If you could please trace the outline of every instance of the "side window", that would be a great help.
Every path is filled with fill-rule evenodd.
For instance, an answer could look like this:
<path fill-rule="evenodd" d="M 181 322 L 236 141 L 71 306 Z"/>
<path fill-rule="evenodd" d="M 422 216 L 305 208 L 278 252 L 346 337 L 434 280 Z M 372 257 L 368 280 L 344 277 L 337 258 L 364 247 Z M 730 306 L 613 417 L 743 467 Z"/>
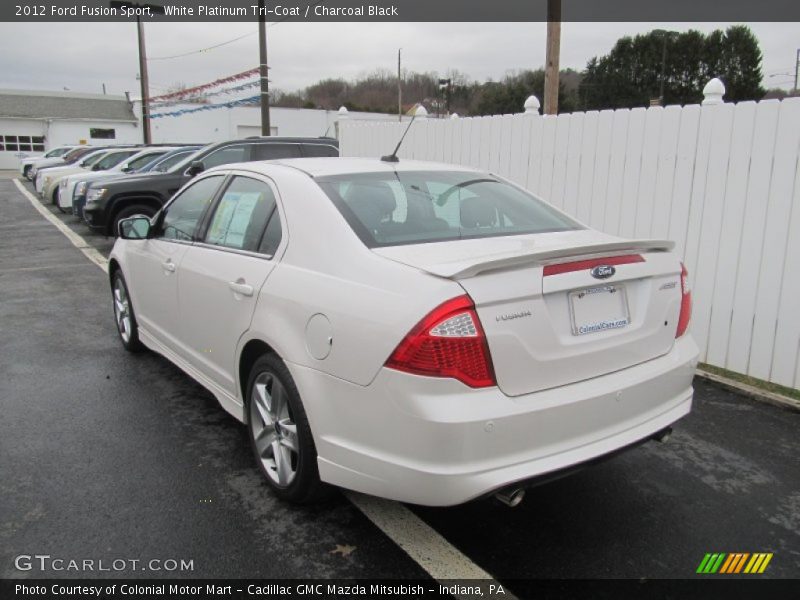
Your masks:
<path fill-rule="evenodd" d="M 201 159 L 205 168 L 208 169 L 212 167 L 239 162 L 245 162 L 250 160 L 248 146 L 244 145 L 236 145 L 222 148 Z"/>
<path fill-rule="evenodd" d="M 263 237 L 258 251 L 263 254 L 273 256 L 277 250 L 282 238 L 282 229 L 280 219 L 279 212 L 277 209 L 273 211 Z"/>
<path fill-rule="evenodd" d="M 191 241 L 198 224 L 225 176 L 219 175 L 202 179 L 193 184 L 176 197 L 166 208 L 159 232 L 156 237 L 167 239 Z"/>
<path fill-rule="evenodd" d="M 267 160 L 287 158 L 295 158 L 301 156 L 300 149 L 298 144 L 290 144 L 271 143 L 267 144 L 258 144 L 254 146 L 255 155 L 254 160 Z"/>
<path fill-rule="evenodd" d="M 262 238 L 268 221 L 275 211 L 276 201 L 273 192 L 267 183 L 247 177 L 236 176 L 225 191 L 216 208 L 208 229 L 205 240 L 206 243 L 224 247 L 255 252 L 261 252 Z"/>
<path fill-rule="evenodd" d="M 303 144 L 303 151 L 306 157 L 339 157 L 339 152 L 335 147 L 325 144 Z"/>

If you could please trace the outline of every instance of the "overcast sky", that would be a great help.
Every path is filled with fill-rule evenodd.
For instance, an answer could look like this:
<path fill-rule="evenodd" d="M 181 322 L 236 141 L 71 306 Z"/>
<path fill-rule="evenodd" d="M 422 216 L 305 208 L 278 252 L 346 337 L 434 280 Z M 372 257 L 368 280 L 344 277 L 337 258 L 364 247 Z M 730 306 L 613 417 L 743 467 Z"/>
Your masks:
<path fill-rule="evenodd" d="M 544 64 L 546 23 L 297 23 L 283 22 L 267 28 L 271 85 L 290 92 L 327 77 L 351 78 L 378 68 L 396 70 L 397 48 L 403 47 L 403 69 L 443 73 L 454 68 L 476 80 L 499 79 L 509 70 L 540 67 Z M 100 93 L 104 82 L 109 93 L 120 94 L 129 91 L 138 97 L 136 31 L 134 23 L 1 23 L 0 34 L 0 88 L 63 90 Z M 178 82 L 193 86 L 258 66 L 257 27 L 255 23 L 158 23 L 145 25 L 152 95 Z M 592 56 L 607 53 L 619 37 L 659 28 L 683 32 L 692 28 L 706 32 L 730 25 L 725 23 L 563 23 L 560 65 L 580 70 Z M 792 88 L 796 48 L 800 47 L 798 23 L 756 23 L 750 25 L 762 45 L 764 86 Z M 253 34 L 225 46 L 181 58 L 157 61 L 159 57 L 180 54 L 217 44 L 245 34 Z"/>

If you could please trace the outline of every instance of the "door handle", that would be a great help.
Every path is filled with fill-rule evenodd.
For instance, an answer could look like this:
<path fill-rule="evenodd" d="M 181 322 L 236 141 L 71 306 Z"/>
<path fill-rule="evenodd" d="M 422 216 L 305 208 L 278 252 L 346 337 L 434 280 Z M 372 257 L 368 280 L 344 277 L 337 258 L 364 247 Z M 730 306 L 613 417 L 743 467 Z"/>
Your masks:
<path fill-rule="evenodd" d="M 245 283 L 243 279 L 240 279 L 234 282 L 229 282 L 229 287 L 234 293 L 249 297 L 254 294 L 254 288 L 251 286 Z"/>
<path fill-rule="evenodd" d="M 171 273 L 176 271 L 176 265 L 170 260 L 172 259 L 167 259 L 166 261 L 162 263 L 162 268 L 166 271 Z"/>

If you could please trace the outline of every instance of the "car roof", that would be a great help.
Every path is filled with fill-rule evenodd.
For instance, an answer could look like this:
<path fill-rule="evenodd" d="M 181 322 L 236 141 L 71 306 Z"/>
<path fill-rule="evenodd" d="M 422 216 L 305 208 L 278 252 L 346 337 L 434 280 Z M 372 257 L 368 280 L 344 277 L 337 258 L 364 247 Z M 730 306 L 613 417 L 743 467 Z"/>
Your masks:
<path fill-rule="evenodd" d="M 280 165 L 297 169 L 315 178 L 361 173 L 381 173 L 423 171 L 440 171 L 481 173 L 473 168 L 450 164 L 402 159 L 397 162 L 382 161 L 378 158 L 326 157 L 319 158 L 301 158 L 281 159 L 231 164 L 215 167 L 214 170 L 224 170 L 229 169 L 250 170 L 267 174 L 270 165 Z"/>

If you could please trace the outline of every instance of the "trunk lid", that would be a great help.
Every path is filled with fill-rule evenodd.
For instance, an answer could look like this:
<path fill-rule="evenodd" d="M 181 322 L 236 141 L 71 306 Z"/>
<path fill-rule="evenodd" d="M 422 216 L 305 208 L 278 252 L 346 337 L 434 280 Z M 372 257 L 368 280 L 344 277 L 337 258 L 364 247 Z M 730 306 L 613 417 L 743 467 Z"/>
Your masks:
<path fill-rule="evenodd" d="M 440 277 L 456 280 L 472 298 L 486 334 L 499 388 L 511 397 L 592 378 L 650 360 L 668 352 L 673 347 L 681 302 L 680 261 L 671 252 L 672 242 L 660 240 L 626 240 L 589 230 L 378 248 L 373 252 Z M 612 264 L 614 273 L 602 279 L 592 275 L 593 267 Z"/>

